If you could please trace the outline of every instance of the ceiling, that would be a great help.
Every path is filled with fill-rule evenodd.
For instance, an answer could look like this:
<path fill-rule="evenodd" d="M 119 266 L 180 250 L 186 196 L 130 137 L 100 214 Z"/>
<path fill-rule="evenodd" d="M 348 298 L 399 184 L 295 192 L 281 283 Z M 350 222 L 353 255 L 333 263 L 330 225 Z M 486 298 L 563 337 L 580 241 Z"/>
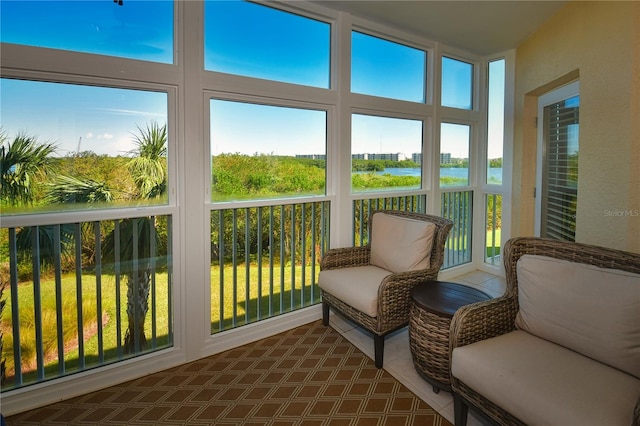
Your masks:
<path fill-rule="evenodd" d="M 482 56 L 503 52 L 516 47 L 528 37 L 543 23 L 564 5 L 567 1 L 505 1 L 497 1 L 415 0 L 411 1 L 401 0 L 318 0 L 312 2 L 333 9 L 348 12 L 355 16 L 401 30 Z"/>

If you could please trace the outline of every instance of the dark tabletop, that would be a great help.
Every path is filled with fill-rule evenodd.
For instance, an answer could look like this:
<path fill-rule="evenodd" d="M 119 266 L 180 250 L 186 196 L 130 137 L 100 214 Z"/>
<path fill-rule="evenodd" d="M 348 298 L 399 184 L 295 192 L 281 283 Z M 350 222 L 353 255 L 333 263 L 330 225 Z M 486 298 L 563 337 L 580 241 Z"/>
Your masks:
<path fill-rule="evenodd" d="M 491 296 L 477 289 L 464 285 L 455 283 L 440 281 L 428 281 L 412 288 L 411 292 L 411 296 L 418 307 L 443 317 L 452 317 L 459 308 L 466 305 L 480 301 L 491 299 Z"/>

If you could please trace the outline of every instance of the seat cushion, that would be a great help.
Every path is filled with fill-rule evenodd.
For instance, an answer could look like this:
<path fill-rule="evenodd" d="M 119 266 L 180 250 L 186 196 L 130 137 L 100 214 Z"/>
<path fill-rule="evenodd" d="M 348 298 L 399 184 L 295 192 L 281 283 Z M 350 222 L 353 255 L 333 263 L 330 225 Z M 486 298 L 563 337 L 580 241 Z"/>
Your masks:
<path fill-rule="evenodd" d="M 590 265 L 562 260 L 544 256 L 525 255 L 520 258 L 517 265 L 519 311 L 515 322 L 518 328 L 559 344 L 622 370 L 640 378 L 640 275 L 613 269 L 605 269 Z"/>
<path fill-rule="evenodd" d="M 392 273 L 375 266 L 366 266 L 324 270 L 320 271 L 318 280 L 318 284 L 321 289 L 331 294 L 352 307 L 372 317 L 377 317 L 378 289 L 383 279 Z"/>
<path fill-rule="evenodd" d="M 374 214 L 372 220 L 371 253 L 370 264 L 394 272 L 402 272 L 429 268 L 435 228 L 434 223 L 378 212 Z"/>
<path fill-rule="evenodd" d="M 452 374 L 474 390 L 527 424 L 544 425 L 552 424 L 563 425 L 631 425 L 635 405 L 640 395 L 640 380 L 633 376 L 523 331 L 518 330 L 501 336 L 454 349 L 452 353 Z"/>

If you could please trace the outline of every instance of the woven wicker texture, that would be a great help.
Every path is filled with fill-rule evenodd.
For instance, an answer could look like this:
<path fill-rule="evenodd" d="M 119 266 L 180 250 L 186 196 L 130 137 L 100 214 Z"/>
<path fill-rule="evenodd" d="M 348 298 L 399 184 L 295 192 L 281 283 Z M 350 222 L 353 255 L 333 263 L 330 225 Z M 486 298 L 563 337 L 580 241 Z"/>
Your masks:
<path fill-rule="evenodd" d="M 417 371 L 422 374 L 428 371 L 431 378 L 441 384 L 446 385 L 450 383 L 449 352 L 449 328 L 451 319 L 447 317 L 439 316 L 419 308 L 415 304 L 411 304 L 410 311 L 410 321 L 409 328 L 410 346 L 413 360 Z"/>
<path fill-rule="evenodd" d="M 525 254 L 540 255 L 605 268 L 616 269 L 640 274 L 640 254 L 632 253 L 585 244 L 530 237 L 518 237 L 508 241 L 504 248 L 504 260 L 507 288 L 503 297 L 477 303 L 463 307 L 455 314 L 451 324 L 450 348 L 451 352 L 455 347 L 462 346 L 510 332 L 515 329 L 515 318 L 518 311 L 518 286 L 516 268 L 518 259 Z M 498 424 L 507 425 L 522 424 L 520 421 L 452 376 L 451 385 L 454 392 L 486 415 Z"/>
<path fill-rule="evenodd" d="M 444 248 L 448 234 L 453 224 L 450 220 L 435 216 L 413 212 L 390 210 L 372 212 L 369 218 L 369 228 L 370 236 L 374 231 L 372 224 L 372 219 L 375 214 L 384 213 L 416 220 L 428 221 L 435 224 L 435 228 L 429 268 L 425 269 L 391 274 L 382 281 L 378 290 L 378 296 L 377 317 L 372 317 L 361 312 L 346 304 L 331 294 L 323 291 L 322 296 L 325 320 L 328 325 L 328 308 L 331 307 L 376 336 L 376 364 L 378 368 L 382 368 L 382 341 L 381 337 L 407 325 L 409 318 L 410 289 L 419 283 L 436 279 L 444 260 Z M 370 245 L 361 247 L 330 249 L 323 257 L 320 264 L 321 270 L 370 265 Z"/>

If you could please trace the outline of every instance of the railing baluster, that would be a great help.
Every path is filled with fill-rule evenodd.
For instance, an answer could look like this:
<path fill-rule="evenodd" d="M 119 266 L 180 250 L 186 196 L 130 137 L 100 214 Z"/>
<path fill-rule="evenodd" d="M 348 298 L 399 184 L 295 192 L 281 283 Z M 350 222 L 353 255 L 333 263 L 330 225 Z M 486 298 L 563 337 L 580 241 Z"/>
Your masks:
<path fill-rule="evenodd" d="M 233 209 L 232 212 L 232 282 L 233 288 L 232 297 L 233 302 L 232 309 L 232 323 L 234 327 L 237 325 L 237 305 L 238 301 L 237 288 L 237 247 L 238 243 L 237 238 L 237 209 Z"/>
<path fill-rule="evenodd" d="M 18 290 L 18 280 L 17 241 L 15 228 L 9 228 L 9 240 L 10 272 L 11 306 L 12 321 L 13 343 L 14 373 L 14 383 L 16 387 L 23 384 L 21 356 L 21 341 Z"/>
<path fill-rule="evenodd" d="M 155 225 L 156 221 L 156 217 L 151 217 L 149 222 L 150 226 L 150 239 L 149 243 L 150 247 L 149 249 L 150 257 L 149 261 L 151 276 L 150 275 L 151 281 L 150 283 L 151 287 L 151 295 L 150 293 L 151 301 L 151 348 L 156 349 L 157 330 L 156 293 L 156 239 L 156 229 Z"/>
<path fill-rule="evenodd" d="M 56 316 L 58 367 L 58 375 L 63 375 L 65 370 L 64 337 L 63 310 L 62 300 L 61 251 L 61 227 L 59 224 L 52 226 L 53 231 L 54 257 L 55 293 L 56 303 Z"/>
<path fill-rule="evenodd" d="M 79 356 L 78 355 L 79 369 L 82 370 L 85 368 L 84 337 L 84 326 L 83 303 L 83 288 L 82 283 L 83 279 L 82 262 L 82 232 L 81 223 L 74 224 L 75 260 L 76 288 L 76 299 L 77 321 L 78 348 Z M 99 245 L 99 240 L 95 242 Z"/>
<path fill-rule="evenodd" d="M 257 271 L 257 308 L 256 319 L 258 320 L 262 319 L 261 304 L 262 306 L 262 267 L 263 269 L 262 260 L 262 249 L 263 251 L 262 242 L 263 228 L 262 219 L 263 221 L 262 214 L 263 207 L 256 207 L 257 223 L 257 251 L 256 255 Z"/>
<path fill-rule="evenodd" d="M 34 321 L 36 344 L 36 349 L 37 376 L 39 380 L 44 380 L 44 355 L 43 334 L 42 313 L 40 261 L 40 243 L 39 245 L 40 230 L 40 226 L 34 226 L 31 233 L 32 253 L 33 288 L 34 308 Z"/>
<path fill-rule="evenodd" d="M 244 208 L 245 222 L 245 245 L 244 249 L 245 255 L 245 318 L 245 323 L 249 323 L 250 319 L 250 252 L 250 212 L 248 208 Z"/>
<path fill-rule="evenodd" d="M 96 264 L 95 268 L 96 286 L 96 310 L 98 349 L 99 364 L 104 364 L 104 345 L 103 336 L 102 313 L 102 273 L 101 250 L 100 245 L 96 245 Z M 100 222 L 94 222 L 94 235 L 96 241 L 101 241 Z"/>
<path fill-rule="evenodd" d="M 306 210 L 306 203 L 301 204 L 300 238 L 301 237 L 300 245 L 301 261 L 300 260 L 301 268 L 301 294 L 300 298 L 301 302 L 301 307 L 305 307 L 305 297 L 306 277 L 306 260 L 307 258 L 306 253 L 307 249 L 306 244 L 306 232 L 308 229 L 307 225 Z"/>
<path fill-rule="evenodd" d="M 291 268 L 290 277 L 291 281 L 290 300 L 290 310 L 293 310 L 295 305 L 295 294 L 296 282 L 295 284 L 296 273 L 295 269 L 296 265 L 295 257 L 296 251 L 296 234 L 295 221 L 296 205 L 292 204 L 290 207 L 290 233 L 291 237 L 290 248 L 290 260 Z"/>
<path fill-rule="evenodd" d="M 122 335 L 122 316 L 121 312 L 122 308 L 121 291 L 121 275 L 120 252 L 117 248 L 120 247 L 120 221 L 116 220 L 114 223 L 114 257 L 115 285 L 116 307 L 116 334 L 117 354 L 118 358 L 123 358 Z M 96 245 L 100 245 L 100 242 L 96 240 Z"/>
<path fill-rule="evenodd" d="M 274 243 L 275 245 L 274 236 L 275 231 L 274 224 L 274 206 L 270 206 L 269 209 L 269 317 L 274 315 L 273 307 L 274 285 Z"/>
<path fill-rule="evenodd" d="M 140 326 L 138 323 L 140 315 L 140 310 L 141 308 L 137 302 L 138 296 L 140 294 L 139 283 L 139 272 L 140 267 L 139 262 L 139 220 L 134 219 L 132 224 L 133 232 L 133 237 L 132 241 L 133 249 L 133 257 L 132 261 L 133 273 L 131 278 L 133 278 L 133 289 L 134 309 L 134 330 L 133 334 L 134 344 L 134 353 L 139 353 L 141 350 L 141 337 L 139 331 Z"/>
<path fill-rule="evenodd" d="M 219 310 L 219 330 L 224 330 L 224 324 L 225 314 L 224 307 L 225 294 L 224 289 L 224 267 L 225 269 L 224 254 L 226 249 L 224 241 L 224 210 L 218 210 L 218 250 L 219 272 L 219 292 L 220 297 Z"/>
<path fill-rule="evenodd" d="M 286 242 L 284 237 L 285 231 L 285 206 L 281 204 L 280 215 L 280 233 L 279 237 L 280 245 L 280 306 L 280 313 L 284 313 L 284 300 L 285 284 L 284 280 L 285 272 L 285 246 Z"/>

